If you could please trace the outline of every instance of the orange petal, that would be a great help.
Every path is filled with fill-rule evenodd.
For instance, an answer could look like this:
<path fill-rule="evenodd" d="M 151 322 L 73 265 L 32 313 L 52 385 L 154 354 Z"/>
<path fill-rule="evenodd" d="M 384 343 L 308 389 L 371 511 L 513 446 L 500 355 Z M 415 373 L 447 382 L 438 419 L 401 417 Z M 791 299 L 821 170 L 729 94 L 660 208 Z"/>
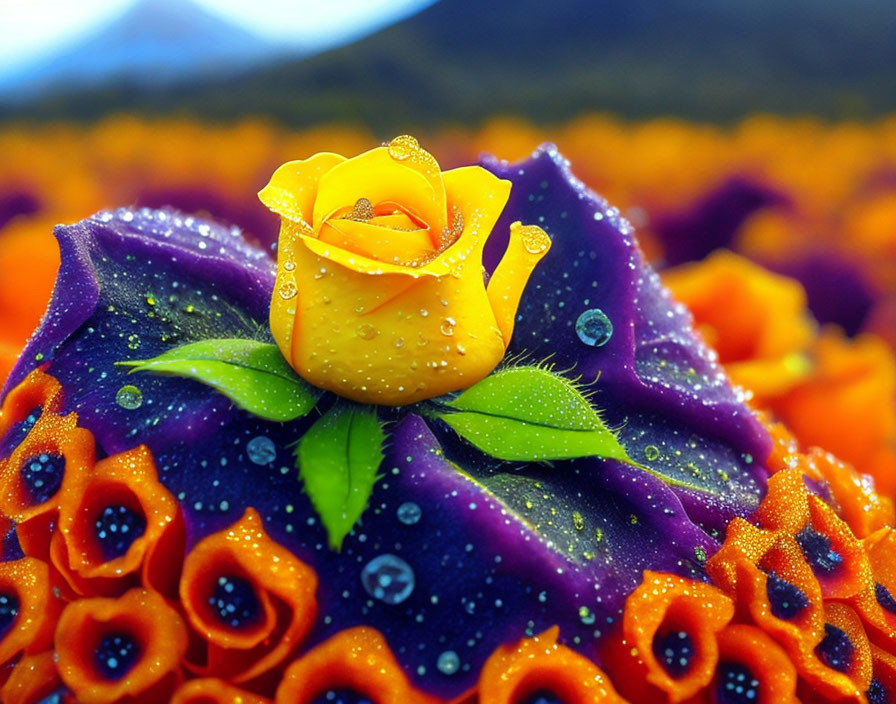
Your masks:
<path fill-rule="evenodd" d="M 63 604 L 52 594 L 48 565 L 34 558 L 26 557 L 18 560 L 0 563 L 0 664 L 7 662 L 20 652 L 35 653 L 46 649 L 51 645 L 57 617 Z"/>
<path fill-rule="evenodd" d="M 61 678 L 82 704 L 103 704 L 121 701 L 158 702 L 167 701 L 180 678 L 179 666 L 187 647 L 187 632 L 181 617 L 157 593 L 141 589 L 134 589 L 117 599 L 103 598 L 83 599 L 69 604 L 61 615 L 55 637 L 55 646 Z"/>
<path fill-rule="evenodd" d="M 643 582 L 626 600 L 623 616 L 621 642 L 609 642 L 604 652 L 609 672 L 623 696 L 638 702 L 658 696 L 667 698 L 669 702 L 681 702 L 693 696 L 710 682 L 718 661 L 717 634 L 734 616 L 734 604 L 724 593 L 711 585 L 668 574 L 645 571 Z"/>
<path fill-rule="evenodd" d="M 806 456 L 806 463 L 812 465 L 819 476 L 826 481 L 835 503 L 838 507 L 838 513 L 858 538 L 864 538 L 884 526 L 896 524 L 896 513 L 892 499 L 877 493 L 870 477 L 860 474 L 851 466 L 841 461 L 832 454 L 819 448 L 812 448 Z"/>
<path fill-rule="evenodd" d="M 880 530 L 866 538 L 863 543 L 872 571 L 873 583 L 864 594 L 854 601 L 854 605 L 865 623 L 870 638 L 879 646 L 888 652 L 896 654 L 896 530 L 888 527 Z"/>
<path fill-rule="evenodd" d="M 799 451 L 799 445 L 797 439 L 784 424 L 771 421 L 766 413 L 762 411 L 756 411 L 755 413 L 770 434 L 773 444 L 771 453 L 764 463 L 770 472 L 774 473 L 780 470 L 795 466 L 797 455 Z"/>
<path fill-rule="evenodd" d="M 802 657 L 816 646 L 820 639 L 824 619 L 820 586 L 793 537 L 781 532 L 762 531 L 736 518 L 729 527 L 725 542 L 720 550 L 707 563 L 707 570 L 714 580 L 718 574 L 723 575 L 735 595 L 738 612 L 745 618 L 751 619 L 785 648 L 792 658 Z"/>
<path fill-rule="evenodd" d="M 0 408 L 0 460 L 6 459 L 15 447 L 21 443 L 42 413 L 58 414 L 61 409 L 62 401 L 61 386 L 57 380 L 36 368 L 21 383 L 9 392 Z"/>
<path fill-rule="evenodd" d="M 871 578 L 870 567 L 861 544 L 843 520 L 837 516 L 828 504 L 807 490 L 800 471 L 788 469 L 778 472 L 769 479 L 768 493 L 755 515 L 762 528 L 782 530 L 795 537 L 821 586 L 824 598 L 848 599 L 860 594 L 867 588 Z"/>
<path fill-rule="evenodd" d="M 6 704 L 37 704 L 43 701 L 61 687 L 61 681 L 56 667 L 55 656 L 51 649 L 37 654 L 23 656 L 13 669 L 9 678 L 0 690 L 0 700 Z"/>
<path fill-rule="evenodd" d="M 259 200 L 272 211 L 293 222 L 303 222 L 310 226 L 313 216 L 314 203 L 317 197 L 319 183 L 322 175 L 337 165 L 345 161 L 345 157 L 331 153 L 318 153 L 306 160 L 298 160 L 285 163 L 276 170 L 268 183 L 258 194 Z"/>
<path fill-rule="evenodd" d="M 434 704 L 433 700 L 412 687 L 381 634 L 372 628 L 361 626 L 342 631 L 317 646 L 287 667 L 275 698 L 276 704 L 309 704 L 326 691 L 349 688 L 379 704 Z"/>
<path fill-rule="evenodd" d="M 243 682 L 256 677 L 282 662 L 304 638 L 312 624 L 316 613 L 315 592 L 318 580 L 312 569 L 270 538 L 264 531 L 261 517 L 250 507 L 239 521 L 225 530 L 207 537 L 194 547 L 185 560 L 180 587 L 180 598 L 190 624 L 205 641 L 205 646 L 191 652 L 187 665 L 193 671 L 204 676 L 225 676 L 233 682 Z"/>
<path fill-rule="evenodd" d="M 486 661 L 480 674 L 478 692 L 480 702 L 492 704 L 516 704 L 539 692 L 546 692 L 563 701 L 585 704 L 602 702 L 611 703 L 624 701 L 616 692 L 606 675 L 590 660 L 565 646 L 556 644 L 559 629 L 554 627 L 538 636 L 500 647 Z"/>
<path fill-rule="evenodd" d="M 854 698 L 862 696 L 870 687 L 872 676 L 872 658 L 870 644 L 857 614 L 847 605 L 828 601 L 825 605 L 825 623 L 821 641 L 811 652 L 796 660 L 797 670 L 813 692 L 829 699 Z"/>
<path fill-rule="evenodd" d="M 888 702 L 896 700 L 896 656 L 882 650 L 871 644 L 872 668 L 872 680 L 866 693 L 869 704 L 876 704 L 880 702 Z"/>
<path fill-rule="evenodd" d="M 178 688 L 171 700 L 170 704 L 271 704 L 271 700 L 233 686 L 223 680 L 214 678 L 203 678 L 188 681 Z"/>
<path fill-rule="evenodd" d="M 44 414 L 37 421 L 27 436 L 15 449 L 7 460 L 0 463 L 0 510 L 19 524 L 58 508 L 58 498 L 61 490 L 79 475 L 90 471 L 94 463 L 95 447 L 93 436 L 89 431 L 77 427 L 77 418 L 74 413 L 63 417 Z"/>
<path fill-rule="evenodd" d="M 102 460 L 96 464 L 94 472 L 77 476 L 61 494 L 58 529 L 52 540 L 51 553 L 54 564 L 75 592 L 82 594 L 120 594 L 129 586 L 136 586 L 142 574 L 144 584 L 172 598 L 176 597 L 179 568 L 183 557 L 184 525 L 177 501 L 159 481 L 152 455 L 144 445 L 132 450 Z M 98 532 L 98 521 L 116 532 Z"/>
<path fill-rule="evenodd" d="M 735 592 L 738 574 L 737 567 L 740 563 L 755 564 L 771 549 L 778 539 L 775 532 L 760 529 L 740 517 L 735 517 L 729 523 L 726 530 L 726 538 L 719 550 L 706 562 L 705 569 L 715 585 L 731 595 Z"/>
<path fill-rule="evenodd" d="M 731 701 L 749 701 L 758 704 L 795 704 L 797 677 L 796 669 L 785 651 L 768 635 L 756 627 L 744 624 L 731 624 L 718 634 L 719 660 L 714 680 L 709 689 L 709 700 L 715 704 L 724 704 Z"/>

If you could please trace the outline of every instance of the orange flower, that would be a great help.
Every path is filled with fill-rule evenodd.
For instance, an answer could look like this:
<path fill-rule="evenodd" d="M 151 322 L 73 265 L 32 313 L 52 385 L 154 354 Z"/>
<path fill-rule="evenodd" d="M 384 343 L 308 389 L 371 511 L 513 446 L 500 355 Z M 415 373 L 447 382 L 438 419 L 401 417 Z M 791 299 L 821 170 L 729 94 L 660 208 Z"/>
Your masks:
<path fill-rule="evenodd" d="M 758 416 L 772 437 L 773 449 L 765 463 L 770 472 L 774 473 L 786 468 L 797 469 L 814 481 L 825 482 L 840 515 L 857 537 L 864 538 L 882 527 L 896 523 L 896 511 L 892 500 L 875 491 L 871 478 L 855 471 L 853 467 L 841 461 L 832 454 L 819 448 L 812 448 L 806 453 L 801 453 L 798 442 L 788 428 L 781 423 L 772 423 L 765 412 L 760 412 Z"/>
<path fill-rule="evenodd" d="M 32 655 L 25 655 L 15 665 L 7 681 L 0 690 L 0 700 L 6 704 L 38 704 L 45 701 L 62 685 L 55 663 L 55 655 L 52 649 Z"/>
<path fill-rule="evenodd" d="M 280 166 L 258 197 L 282 218 L 278 252 L 278 272 L 270 315 L 271 330 L 284 356 L 299 374 L 315 385 L 361 402 L 403 405 L 468 387 L 488 375 L 501 360 L 512 334 L 517 306 L 530 274 L 550 247 L 550 239 L 539 227 L 512 224 L 508 249 L 485 289 L 481 252 L 508 198 L 511 184 L 474 165 L 442 173 L 436 160 L 411 137 L 404 136 L 351 159 L 327 152 Z"/>
<path fill-rule="evenodd" d="M 709 689 L 709 700 L 715 704 L 725 704 L 732 701 L 749 701 L 758 704 L 797 704 L 795 695 L 797 680 L 796 671 L 787 654 L 775 641 L 760 629 L 746 624 L 730 624 L 718 634 L 719 660 L 714 680 Z"/>
<path fill-rule="evenodd" d="M 81 475 L 92 470 L 95 456 L 94 438 L 89 431 L 77 427 L 77 415 L 60 416 L 44 413 L 35 423 L 29 433 L 6 460 L 0 461 L 0 510 L 17 523 L 17 534 L 25 554 L 42 558 L 47 556 L 51 532 L 50 524 L 55 520 L 60 494 Z"/>
<path fill-rule="evenodd" d="M 9 392 L 0 408 L 0 461 L 7 459 L 14 449 L 22 442 L 43 413 L 57 414 L 61 409 L 62 399 L 61 386 L 56 379 L 36 368 L 21 383 Z"/>
<path fill-rule="evenodd" d="M 48 565 L 38 560 L 26 557 L 15 561 L 0 562 L 0 665 L 6 663 L 20 653 L 33 654 L 46 649 L 51 645 L 57 617 L 62 606 L 51 589 Z"/>
<path fill-rule="evenodd" d="M 820 586 L 795 540 L 785 533 L 760 530 L 745 520 L 736 518 L 729 524 L 724 545 L 706 564 L 707 573 L 736 599 L 738 610 L 783 646 L 793 660 L 805 658 L 819 642 L 824 622 L 823 602 Z"/>
<path fill-rule="evenodd" d="M 341 631 L 316 647 L 287 667 L 275 698 L 276 704 L 309 704 L 326 691 L 349 688 L 379 704 L 434 704 L 433 700 L 412 687 L 381 634 L 373 629 L 363 626 Z"/>
<path fill-rule="evenodd" d="M 891 527 L 886 527 L 869 536 L 862 541 L 870 563 L 874 582 L 857 601 L 856 607 L 865 622 L 869 634 L 878 645 L 889 652 L 896 654 L 896 531 Z"/>
<path fill-rule="evenodd" d="M 271 704 L 271 700 L 233 686 L 222 680 L 213 678 L 204 678 L 187 681 L 177 690 L 171 700 L 170 704 Z"/>
<path fill-rule="evenodd" d="M 808 349 L 814 337 L 814 325 L 808 313 L 805 293 L 798 282 L 773 274 L 744 258 L 726 251 L 718 251 L 700 262 L 685 265 L 665 272 L 662 278 L 675 297 L 690 309 L 701 335 L 707 343 L 716 350 L 732 381 L 753 392 L 759 399 L 777 396 L 792 387 L 809 372 Z"/>
<path fill-rule="evenodd" d="M 862 545 L 843 520 L 836 515 L 831 507 L 820 498 L 807 490 L 800 471 L 789 469 L 778 472 L 769 479 L 768 492 L 755 515 L 760 526 L 770 530 L 781 530 L 795 538 L 821 587 L 824 598 L 849 599 L 862 593 L 872 581 L 870 567 Z"/>
<path fill-rule="evenodd" d="M 883 342 L 871 336 L 863 336 L 849 341 L 831 330 L 821 336 L 813 350 L 815 369 L 811 376 L 771 404 L 772 411 L 792 430 L 804 446 L 819 446 L 855 466 L 858 471 L 873 476 L 879 492 L 889 496 L 896 495 L 896 449 L 896 359 Z"/>
<path fill-rule="evenodd" d="M 106 704 L 122 700 L 147 703 L 167 701 L 180 679 L 179 667 L 187 647 L 187 632 L 181 617 L 155 592 L 134 588 L 118 599 L 102 598 L 83 599 L 69 604 L 61 615 L 55 636 L 55 646 L 60 677 L 82 704 Z"/>
<path fill-rule="evenodd" d="M 478 691 L 479 702 L 493 704 L 513 704 L 526 701 L 541 692 L 545 697 L 583 704 L 590 703 L 620 703 L 624 701 L 616 692 L 606 675 L 592 662 L 580 654 L 562 645 L 557 644 L 559 629 L 555 626 L 540 635 L 498 648 L 484 664 L 480 675 Z"/>
<path fill-rule="evenodd" d="M 644 701 L 653 697 L 663 697 L 673 703 L 683 701 L 693 696 L 710 682 L 718 662 L 717 635 L 734 616 L 734 604 L 724 593 L 711 585 L 667 574 L 645 571 L 642 584 L 627 598 L 623 615 L 621 641 L 610 640 L 603 651 L 607 668 L 622 695 L 634 701 Z"/>
<path fill-rule="evenodd" d="M 317 579 L 313 570 L 269 537 L 264 531 L 261 518 L 254 509 L 249 508 L 238 522 L 225 530 L 207 537 L 194 547 L 185 560 L 180 586 L 180 599 L 190 625 L 205 641 L 192 650 L 186 664 L 192 671 L 203 676 L 219 676 L 238 683 L 250 680 L 280 664 L 305 637 L 313 622 L 316 612 L 315 594 Z"/>
<path fill-rule="evenodd" d="M 831 700 L 861 697 L 870 687 L 872 676 L 872 658 L 870 644 L 858 616 L 848 605 L 828 601 L 825 605 L 825 622 L 821 640 L 811 653 L 807 653 L 796 661 L 797 670 L 813 692 Z"/>
<path fill-rule="evenodd" d="M 176 596 L 184 542 L 184 526 L 177 501 L 159 481 L 151 453 L 144 445 L 133 450 L 101 460 L 92 473 L 76 475 L 61 494 L 58 527 L 51 540 L 51 556 L 53 563 L 75 592 L 81 594 L 119 594 L 142 581 L 144 585 L 172 598 Z"/>
<path fill-rule="evenodd" d="M 871 644 L 872 666 L 872 679 L 866 694 L 869 704 L 874 704 L 893 701 L 896 696 L 896 657 Z"/>

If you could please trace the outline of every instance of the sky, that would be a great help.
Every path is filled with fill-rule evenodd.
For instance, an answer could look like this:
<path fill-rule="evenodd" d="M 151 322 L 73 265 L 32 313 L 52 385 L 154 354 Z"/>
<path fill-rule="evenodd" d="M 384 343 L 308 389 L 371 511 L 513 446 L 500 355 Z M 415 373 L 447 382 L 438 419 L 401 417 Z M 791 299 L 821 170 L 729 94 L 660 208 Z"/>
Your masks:
<path fill-rule="evenodd" d="M 198 4 L 264 38 L 287 44 L 295 44 L 312 50 L 345 42 L 410 14 L 434 0 L 193 0 Z M 99 28 L 126 10 L 135 0 L 0 0 L 0 75 L 60 49 Z"/>

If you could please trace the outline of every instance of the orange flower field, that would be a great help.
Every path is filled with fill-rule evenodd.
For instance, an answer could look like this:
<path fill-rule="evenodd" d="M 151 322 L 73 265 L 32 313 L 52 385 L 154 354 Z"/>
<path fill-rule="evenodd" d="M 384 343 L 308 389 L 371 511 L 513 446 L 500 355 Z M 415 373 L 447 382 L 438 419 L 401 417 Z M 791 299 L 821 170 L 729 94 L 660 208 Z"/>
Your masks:
<path fill-rule="evenodd" d="M 786 423 L 804 445 L 822 445 L 876 479 L 878 488 L 891 496 L 896 490 L 896 147 L 896 117 L 869 124 L 833 124 L 756 115 L 729 129 L 664 119 L 631 124 L 594 114 L 554 128 L 539 128 L 517 120 L 497 118 L 477 130 L 446 130 L 424 138 L 445 168 L 471 162 L 483 151 L 513 162 L 550 138 L 571 161 L 573 172 L 612 203 L 635 225 L 641 245 L 676 296 L 691 309 L 704 340 L 717 350 L 732 379 L 753 395 L 753 403 Z M 119 116 L 87 128 L 68 124 L 2 129 L 0 136 L 0 376 L 4 378 L 47 305 L 58 263 L 52 225 L 74 222 L 102 208 L 124 205 L 171 206 L 238 225 L 263 243 L 274 242 L 278 220 L 247 194 L 262 188 L 271 170 L 284 161 L 319 151 L 358 153 L 382 141 L 366 130 L 326 126 L 294 133 L 260 120 L 226 126 Z"/>
<path fill-rule="evenodd" d="M 76 413 L 63 413 L 64 383 L 30 347 L 35 369 L 9 386 L 0 419 L 0 439 L 23 436 L 0 466 L 0 521 L 6 534 L 15 526 L 23 558 L 0 564 L 0 581 L 21 598 L 22 626 L 0 640 L 0 701 L 34 702 L 63 687 L 80 701 L 312 701 L 310 693 L 349 686 L 381 702 L 522 702 L 536 682 L 570 702 L 717 702 L 729 676 L 751 672 L 757 702 L 882 701 L 896 691 L 896 529 L 896 116 L 866 125 L 756 116 L 726 128 L 665 119 L 633 124 L 594 114 L 550 129 L 499 117 L 475 130 L 448 129 L 421 137 L 439 164 L 413 140 L 336 125 L 294 132 L 261 120 L 225 125 L 119 116 L 88 127 L 66 124 L 0 128 L 0 384 L 6 379 L 48 305 L 60 263 L 53 225 L 75 223 L 102 209 L 167 206 L 243 230 L 250 240 L 274 251 L 282 215 L 280 268 L 274 288 L 272 335 L 295 371 L 324 365 L 315 384 L 361 403 L 413 404 L 464 386 L 452 377 L 442 389 L 410 388 L 415 375 L 389 363 L 411 329 L 426 346 L 426 301 L 441 299 L 444 316 L 431 317 L 433 348 L 449 336 L 459 353 L 454 371 L 471 385 L 493 372 L 506 353 L 525 281 L 553 243 L 535 221 L 510 225 L 505 257 L 517 271 L 492 275 L 499 293 L 489 300 L 477 262 L 460 255 L 449 272 L 476 293 L 457 306 L 415 282 L 405 326 L 361 348 L 381 333 L 351 317 L 362 310 L 338 297 L 353 285 L 326 273 L 317 258 L 340 236 L 365 241 L 379 217 L 405 226 L 417 211 L 395 211 L 388 198 L 347 198 L 334 208 L 321 174 L 345 164 L 374 169 L 345 183 L 380 184 L 388 170 L 433 176 L 441 163 L 452 203 L 462 202 L 494 226 L 510 183 L 488 175 L 488 187 L 506 189 L 498 205 L 478 172 L 448 172 L 488 152 L 513 163 L 550 139 L 571 162 L 571 171 L 632 223 L 641 250 L 680 306 L 663 299 L 670 319 L 689 309 L 696 331 L 728 373 L 737 403 L 750 406 L 774 441 L 770 457 L 760 460 L 769 478 L 749 517 L 724 514 L 722 530 L 702 526 L 720 545 L 711 556 L 699 543 L 689 547 L 705 581 L 644 568 L 616 614 L 595 626 L 596 663 L 575 650 L 556 625 L 491 650 L 466 693 L 444 700 L 418 689 L 399 652 L 372 625 L 354 623 L 315 643 L 310 635 L 329 606 L 315 589 L 325 577 L 267 533 L 261 512 L 250 505 L 196 542 L 182 511 L 186 494 L 162 483 L 172 459 L 142 444 L 102 453 L 103 437 Z M 207 594 L 240 587 L 231 572 L 257 588 L 260 618 L 247 637 L 221 620 Z M 358 369 L 371 357 L 384 366 L 380 382 L 400 380 L 394 398 L 328 368 L 333 315 L 347 321 L 339 348 L 356 356 L 345 368 Z M 102 552 L 89 518 L 116 509 L 154 518 L 119 556 Z M 61 457 L 73 469 L 37 502 L 20 466 L 46 455 Z M 305 236 L 298 194 L 323 201 L 319 252 L 295 256 L 288 235 Z M 124 680 L 99 673 L 85 644 L 109 641 L 138 664 Z M 480 323 L 471 338 L 507 333 L 501 349 L 467 355 L 453 329 L 467 312 Z M 101 309 L 135 327 L 165 314 L 163 297 L 129 283 L 149 312 L 145 321 L 104 302 Z M 594 535 L 597 553 L 605 549 L 603 529 L 575 511 L 567 535 Z M 294 317 L 313 316 L 318 333 L 306 351 L 293 344 Z M 317 153 L 364 154 L 354 160 L 328 154 L 312 157 L 318 171 L 302 182 L 287 162 Z M 139 409 L 141 389 L 126 384 L 117 391 L 115 412 Z M 696 394 L 706 379 L 688 362 L 669 364 Z M 439 227 L 445 250 L 466 231 L 458 213 Z M 544 199 L 549 184 L 538 176 L 520 201 Z M 316 308 L 296 303 L 297 280 L 302 291 L 321 292 Z M 528 369 L 547 375 L 557 359 L 551 350 Z M 256 436 L 252 464 L 266 466 L 265 437 Z M 136 633 L 144 651 L 129 651 L 114 637 Z M 536 481 L 534 525 L 540 503 L 556 500 Z M 655 474 L 621 448 L 616 459 Z M 148 360 L 116 357 L 114 367 L 137 367 Z M 661 449 L 649 443 L 638 456 L 657 461 Z M 329 542 L 335 556 L 354 522 Z M 438 249 L 414 260 L 424 269 L 438 258 Z M 635 532 L 641 518 L 634 511 L 620 521 Z M 415 462 L 424 465 L 440 452 L 418 452 Z M 147 421 L 141 433 L 172 432 Z M 580 607 L 580 621 L 591 627 L 595 615 Z M 150 254 L 126 256 L 148 268 Z M 196 307 L 185 298 L 179 307 L 192 316 Z M 689 656 L 683 669 L 669 653 Z M 588 212 L 589 226 L 605 215 Z M 302 470 L 302 443 L 294 453 Z M 178 265 L 177 255 L 157 267 Z"/>

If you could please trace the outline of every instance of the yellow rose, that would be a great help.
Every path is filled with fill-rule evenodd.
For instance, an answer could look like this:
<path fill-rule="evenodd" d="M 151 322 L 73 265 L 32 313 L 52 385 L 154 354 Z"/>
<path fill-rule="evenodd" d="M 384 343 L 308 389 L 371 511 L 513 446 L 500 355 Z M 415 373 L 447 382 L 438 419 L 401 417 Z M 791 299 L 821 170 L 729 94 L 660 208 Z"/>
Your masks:
<path fill-rule="evenodd" d="M 442 172 L 436 160 L 410 136 L 405 136 L 351 159 L 323 152 L 303 161 L 293 161 L 279 167 L 259 196 L 264 204 L 282 217 L 279 242 L 278 269 L 270 316 L 272 333 L 286 360 L 310 383 L 360 402 L 399 406 L 468 387 L 488 375 L 501 360 L 512 335 L 516 310 L 531 272 L 550 247 L 550 238 L 538 227 L 513 223 L 508 248 L 486 287 L 482 259 L 483 247 L 508 199 L 512 184 L 475 165 Z"/>

